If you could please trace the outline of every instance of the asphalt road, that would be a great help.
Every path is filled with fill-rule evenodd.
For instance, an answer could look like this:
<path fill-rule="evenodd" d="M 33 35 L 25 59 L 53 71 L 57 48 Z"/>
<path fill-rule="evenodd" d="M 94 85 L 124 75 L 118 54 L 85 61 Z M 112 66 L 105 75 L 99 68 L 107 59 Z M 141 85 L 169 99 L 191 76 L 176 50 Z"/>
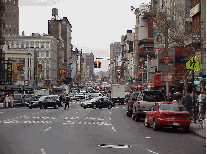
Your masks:
<path fill-rule="evenodd" d="M 201 154 L 206 153 L 206 148 L 203 146 L 206 144 L 206 140 L 200 137 L 190 133 L 185 133 L 179 129 L 175 131 L 169 128 L 162 129 L 159 131 L 155 131 L 151 128 L 144 127 L 143 122 L 136 122 L 126 116 L 126 109 L 124 105 L 117 105 L 111 109 L 83 109 L 77 102 L 70 105 L 70 109 L 64 110 L 63 108 L 55 109 L 51 108 L 47 109 L 28 109 L 28 107 L 4 109 L 0 109 L 0 154 L 83 154 L 81 153 L 90 154 L 110 154 L 114 153 L 125 154 L 133 154 L 137 153 L 142 154 L 178 154 L 182 153 L 193 154 Z"/>

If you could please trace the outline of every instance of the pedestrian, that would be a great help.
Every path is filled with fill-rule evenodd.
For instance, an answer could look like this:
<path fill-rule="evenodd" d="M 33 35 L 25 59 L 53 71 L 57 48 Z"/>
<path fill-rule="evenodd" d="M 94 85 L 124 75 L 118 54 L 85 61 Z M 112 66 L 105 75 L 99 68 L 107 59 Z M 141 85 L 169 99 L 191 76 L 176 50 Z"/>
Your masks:
<path fill-rule="evenodd" d="M 198 94 L 197 105 L 195 105 L 199 107 L 199 112 L 201 109 L 202 108 L 203 109 L 202 118 L 204 118 L 204 116 L 206 109 L 206 95 L 204 94 L 207 94 L 203 91 L 202 90 L 199 96 Z"/>
<path fill-rule="evenodd" d="M 63 100 L 63 96 L 61 94 L 59 97 L 60 102 L 61 104 Z"/>
<path fill-rule="evenodd" d="M 9 107 L 10 99 L 8 95 L 7 95 L 5 99 L 5 107 L 8 108 Z"/>
<path fill-rule="evenodd" d="M 182 105 L 183 104 L 190 114 L 192 117 L 192 104 L 193 106 L 192 102 L 192 98 L 191 98 L 189 93 L 187 92 L 186 91 L 185 96 L 184 95 L 181 101 Z"/>
<path fill-rule="evenodd" d="M 69 107 L 70 98 L 67 93 L 65 100 L 65 108 L 64 109 L 68 108 L 67 107 L 67 105 L 69 110 Z"/>
<path fill-rule="evenodd" d="M 181 103 L 181 99 L 182 97 L 180 93 L 178 92 L 176 92 L 173 98 L 173 100 L 176 100 L 178 102 L 176 103 Z"/>
<path fill-rule="evenodd" d="M 10 101 L 10 105 L 12 109 L 14 105 L 13 97 L 11 93 L 9 97 Z"/>

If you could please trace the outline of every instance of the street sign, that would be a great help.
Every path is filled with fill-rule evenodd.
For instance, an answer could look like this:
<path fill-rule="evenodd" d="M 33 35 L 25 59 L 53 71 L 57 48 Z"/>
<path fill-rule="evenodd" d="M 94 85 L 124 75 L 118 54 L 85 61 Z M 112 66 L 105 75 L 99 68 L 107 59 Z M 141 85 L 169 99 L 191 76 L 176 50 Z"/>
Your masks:
<path fill-rule="evenodd" d="M 163 59 L 165 64 L 170 64 L 171 62 L 170 56 L 164 56 L 164 58 Z"/>
<path fill-rule="evenodd" d="M 186 69 L 188 69 L 195 70 L 200 69 L 200 65 L 199 61 L 194 58 L 196 57 L 194 57 L 190 58 L 191 59 L 187 62 L 186 63 Z"/>

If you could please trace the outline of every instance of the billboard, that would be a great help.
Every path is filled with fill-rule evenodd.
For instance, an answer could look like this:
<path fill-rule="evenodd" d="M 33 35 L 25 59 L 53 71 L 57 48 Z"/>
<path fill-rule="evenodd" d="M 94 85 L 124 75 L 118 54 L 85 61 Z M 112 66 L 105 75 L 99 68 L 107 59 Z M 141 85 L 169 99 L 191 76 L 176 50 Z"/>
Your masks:
<path fill-rule="evenodd" d="M 153 24 L 153 31 L 154 45 L 154 49 L 165 49 L 166 43 L 166 36 L 165 29 L 165 25 L 159 25 L 158 27 L 158 24 L 163 23 L 165 22 L 160 22 L 166 19 L 164 18 L 162 18 L 154 17 Z"/>

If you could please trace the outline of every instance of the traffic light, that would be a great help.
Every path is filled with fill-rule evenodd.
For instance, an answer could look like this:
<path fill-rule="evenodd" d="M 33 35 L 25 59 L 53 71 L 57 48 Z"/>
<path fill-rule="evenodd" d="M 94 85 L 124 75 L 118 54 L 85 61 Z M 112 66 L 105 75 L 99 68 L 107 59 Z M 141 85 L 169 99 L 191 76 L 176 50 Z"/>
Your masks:
<path fill-rule="evenodd" d="M 98 61 L 98 68 L 101 68 L 101 62 Z"/>
<path fill-rule="evenodd" d="M 17 66 L 17 70 L 20 70 L 20 64 L 18 62 Z"/>
<path fill-rule="evenodd" d="M 94 68 L 97 68 L 97 61 L 95 61 L 94 64 Z"/>
<path fill-rule="evenodd" d="M 20 70 L 23 70 L 23 64 L 20 64 Z"/>

